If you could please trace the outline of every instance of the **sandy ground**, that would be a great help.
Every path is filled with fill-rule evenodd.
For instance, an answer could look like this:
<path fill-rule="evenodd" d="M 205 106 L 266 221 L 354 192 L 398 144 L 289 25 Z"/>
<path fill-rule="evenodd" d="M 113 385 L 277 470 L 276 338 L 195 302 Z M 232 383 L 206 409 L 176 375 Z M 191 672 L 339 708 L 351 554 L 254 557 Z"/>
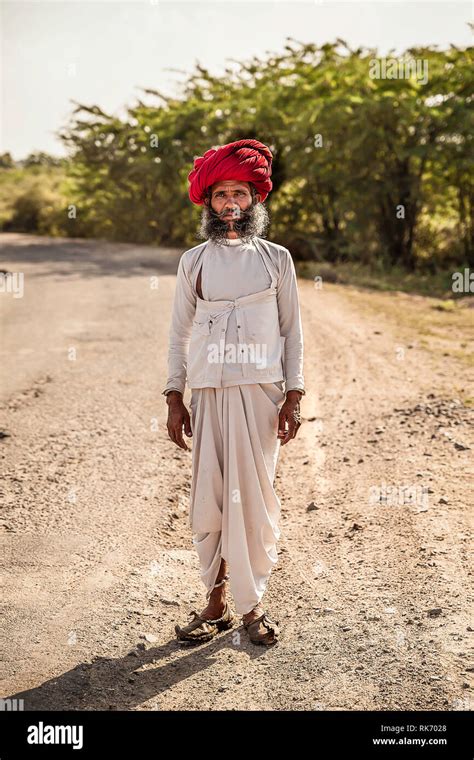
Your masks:
<path fill-rule="evenodd" d="M 275 484 L 283 505 L 278 560 L 265 597 L 266 607 L 283 629 L 278 646 L 268 649 L 250 644 L 240 625 L 197 648 L 183 649 L 175 642 L 174 623 L 187 621 L 189 609 L 203 607 L 204 591 L 186 519 L 192 455 L 173 446 L 166 431 L 167 406 L 161 392 L 166 382 L 168 327 L 180 251 L 111 243 L 2 234 L 2 269 L 24 273 L 24 297 L 0 293 L 1 336 L 2 598 L 2 697 L 23 698 L 25 709 L 243 710 L 472 710 L 473 633 L 469 548 L 472 512 L 474 426 L 468 363 L 418 340 L 415 328 L 401 316 L 429 306 L 427 299 L 369 293 L 327 284 L 318 291 L 311 281 L 299 281 L 305 340 L 305 375 L 308 393 L 302 403 L 303 424 L 297 438 L 281 449 Z"/>

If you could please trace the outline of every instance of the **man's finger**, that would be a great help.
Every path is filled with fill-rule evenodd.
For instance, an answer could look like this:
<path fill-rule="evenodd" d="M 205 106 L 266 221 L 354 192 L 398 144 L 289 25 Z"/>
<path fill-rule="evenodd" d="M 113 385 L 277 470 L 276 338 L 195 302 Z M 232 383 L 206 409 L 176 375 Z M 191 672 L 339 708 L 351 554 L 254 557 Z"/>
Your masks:
<path fill-rule="evenodd" d="M 286 431 L 286 426 L 287 416 L 284 412 L 280 412 L 279 414 L 278 429 L 278 436 L 279 438 L 285 435 Z"/>
<path fill-rule="evenodd" d="M 184 419 L 184 430 L 186 435 L 190 437 L 192 436 L 192 431 L 190 417 L 188 413 Z"/>
<path fill-rule="evenodd" d="M 279 423 L 278 436 L 277 436 L 280 440 L 281 446 L 289 440 L 289 436 L 291 429 L 291 421 L 287 413 L 284 412 L 279 414 Z M 287 423 L 288 425 L 288 429 L 286 429 Z"/>
<path fill-rule="evenodd" d="M 281 441 L 281 445 L 285 444 L 294 437 L 295 431 L 295 423 L 290 419 L 288 425 L 289 423 L 289 427 L 284 437 Z"/>
<path fill-rule="evenodd" d="M 182 424 L 180 424 L 179 427 L 175 428 L 175 433 L 176 441 L 177 445 L 184 449 L 185 450 L 190 450 L 183 439 Z"/>
<path fill-rule="evenodd" d="M 280 438 L 281 445 L 283 445 L 296 436 L 298 430 L 301 424 L 294 419 L 293 413 L 285 414 L 279 416 L 279 423 L 278 438 Z M 287 421 L 288 425 L 288 430 L 285 430 L 285 425 Z"/>
<path fill-rule="evenodd" d="M 174 444 L 186 450 L 189 450 L 184 441 L 182 437 L 181 426 L 172 425 L 168 424 L 168 433 L 170 438 Z"/>

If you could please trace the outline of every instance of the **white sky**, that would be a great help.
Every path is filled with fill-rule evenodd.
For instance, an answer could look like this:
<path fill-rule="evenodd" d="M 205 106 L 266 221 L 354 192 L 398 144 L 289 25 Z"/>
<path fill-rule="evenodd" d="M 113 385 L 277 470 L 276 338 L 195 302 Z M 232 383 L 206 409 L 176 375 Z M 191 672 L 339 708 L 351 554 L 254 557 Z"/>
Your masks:
<path fill-rule="evenodd" d="M 397 54 L 416 44 L 437 44 L 441 50 L 451 43 L 462 47 L 472 44 L 472 34 L 467 22 L 472 21 L 472 2 L 345 2 L 316 0 L 285 2 L 228 2 L 224 0 L 190 2 L 155 0 L 136 0 L 132 2 L 68 0 L 44 1 L 0 0 L 0 152 L 9 151 L 17 161 L 36 149 L 59 155 L 65 154 L 63 145 L 53 132 L 66 125 L 74 107 L 72 100 L 123 115 L 123 106 L 136 104 L 136 97 L 151 102 L 139 89 L 150 86 L 171 95 L 185 75 L 165 70 L 171 68 L 191 71 L 196 61 L 218 74 L 222 72 L 227 59 L 243 60 L 282 50 L 287 36 L 303 42 L 325 43 L 342 37 L 351 46 L 376 47 L 380 55 Z"/>

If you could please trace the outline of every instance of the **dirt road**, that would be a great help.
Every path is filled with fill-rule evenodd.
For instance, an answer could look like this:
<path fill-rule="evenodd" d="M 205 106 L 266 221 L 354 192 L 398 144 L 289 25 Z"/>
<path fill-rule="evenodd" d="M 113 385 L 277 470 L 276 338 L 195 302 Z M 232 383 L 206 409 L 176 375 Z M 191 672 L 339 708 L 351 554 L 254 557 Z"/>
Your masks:
<path fill-rule="evenodd" d="M 24 297 L 0 293 L 1 353 L 2 580 L 2 697 L 24 698 L 25 709 L 214 710 L 218 709 L 307 710 L 472 709 L 473 640 L 472 573 L 469 558 L 472 505 L 474 427 L 468 362 L 445 348 L 448 342 L 472 340 L 472 308 L 459 316 L 460 338 L 450 329 L 438 351 L 439 335 L 420 342 L 416 314 L 429 314 L 429 300 L 394 294 L 373 294 L 326 283 L 319 290 L 307 279 L 299 283 L 305 339 L 305 376 L 308 392 L 302 403 L 303 424 L 297 438 L 281 449 L 276 484 L 282 503 L 280 558 L 265 596 L 267 610 L 280 622 L 282 633 L 278 646 L 268 649 L 251 646 L 239 625 L 196 649 L 181 649 L 175 641 L 174 622 L 186 622 L 189 609 L 203 607 L 204 595 L 186 518 L 192 455 L 175 447 L 166 434 L 166 403 L 160 393 L 166 383 L 168 327 L 179 251 L 93 241 L 49 239 L 7 233 L 1 236 L 3 270 L 24 273 Z"/>

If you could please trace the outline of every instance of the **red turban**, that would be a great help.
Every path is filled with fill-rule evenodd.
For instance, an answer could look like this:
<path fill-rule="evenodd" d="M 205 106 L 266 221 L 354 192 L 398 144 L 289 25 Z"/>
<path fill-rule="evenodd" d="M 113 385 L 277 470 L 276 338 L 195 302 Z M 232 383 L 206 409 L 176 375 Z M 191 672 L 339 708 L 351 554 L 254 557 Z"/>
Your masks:
<path fill-rule="evenodd" d="M 188 174 L 189 186 L 189 196 L 192 202 L 197 205 L 203 205 L 206 189 L 218 182 L 228 180 L 243 181 L 253 183 L 263 202 L 271 190 L 273 185 L 270 179 L 273 155 L 267 146 L 255 139 L 243 139 L 215 148 L 209 149 L 203 156 L 194 159 L 194 169 Z"/>

